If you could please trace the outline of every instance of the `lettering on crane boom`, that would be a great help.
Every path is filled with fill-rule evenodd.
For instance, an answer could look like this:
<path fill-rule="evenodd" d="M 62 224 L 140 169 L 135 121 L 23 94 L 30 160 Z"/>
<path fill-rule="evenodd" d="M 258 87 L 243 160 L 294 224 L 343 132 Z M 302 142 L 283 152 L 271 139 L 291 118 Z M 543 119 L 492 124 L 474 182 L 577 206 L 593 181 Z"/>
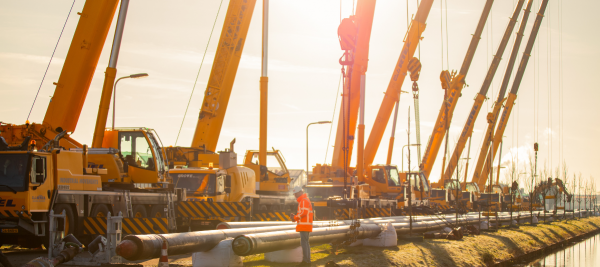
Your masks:
<path fill-rule="evenodd" d="M 408 54 L 408 50 L 411 44 L 411 41 L 407 41 L 407 42 L 402 51 L 401 50 L 401 54 L 399 62 L 395 71 L 393 75 L 393 80 L 395 81 L 397 80 L 400 73 L 400 70 L 406 60 Z M 402 73 L 405 75 L 406 75 L 406 73 Z"/>

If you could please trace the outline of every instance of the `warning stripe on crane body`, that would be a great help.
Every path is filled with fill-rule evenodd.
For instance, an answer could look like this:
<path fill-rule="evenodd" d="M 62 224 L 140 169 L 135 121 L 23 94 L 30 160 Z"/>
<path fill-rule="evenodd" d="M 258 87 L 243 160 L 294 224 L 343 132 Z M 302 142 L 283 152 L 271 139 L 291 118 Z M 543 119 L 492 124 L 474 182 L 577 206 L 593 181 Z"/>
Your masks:
<path fill-rule="evenodd" d="M 187 201 L 178 203 L 177 210 L 179 217 L 198 218 L 213 217 L 245 217 L 250 215 L 250 203 L 246 202 L 217 202 L 195 201 Z"/>
<path fill-rule="evenodd" d="M 349 220 L 355 218 L 357 218 L 355 209 L 351 209 L 335 208 L 334 211 L 334 219 L 341 220 Z"/>
<path fill-rule="evenodd" d="M 30 215 L 25 211 L 21 212 L 20 210 L 0 210 L 0 217 L 1 219 L 12 218 L 18 218 L 28 220 L 30 220 Z"/>
<path fill-rule="evenodd" d="M 364 214 L 363 218 L 386 217 L 390 217 L 391 215 L 391 210 L 388 208 L 367 208 L 364 210 Z"/>
<path fill-rule="evenodd" d="M 291 219 L 288 214 L 286 214 L 283 212 L 260 212 L 262 213 L 257 213 L 253 214 L 253 221 L 291 221 Z"/>
<path fill-rule="evenodd" d="M 167 218 L 124 218 L 122 226 L 123 226 L 123 232 L 127 234 L 161 234 L 168 233 L 168 222 Z"/>
<path fill-rule="evenodd" d="M 106 218 L 104 217 L 85 217 L 83 221 L 84 230 L 84 234 L 103 235 L 107 234 L 106 233 Z"/>
<path fill-rule="evenodd" d="M 161 234 L 168 233 L 168 222 L 167 218 L 123 218 L 122 225 L 123 234 Z M 102 235 L 106 234 L 106 217 L 87 217 L 83 219 L 84 234 Z"/>

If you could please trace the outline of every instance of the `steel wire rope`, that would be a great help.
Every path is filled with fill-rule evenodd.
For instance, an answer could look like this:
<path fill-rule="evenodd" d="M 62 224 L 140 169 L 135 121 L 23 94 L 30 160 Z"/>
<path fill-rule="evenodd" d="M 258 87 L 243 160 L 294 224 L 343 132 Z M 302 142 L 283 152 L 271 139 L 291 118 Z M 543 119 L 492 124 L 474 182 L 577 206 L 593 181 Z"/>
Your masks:
<path fill-rule="evenodd" d="M 26 121 L 28 121 L 36 101 L 44 81 L 49 68 L 51 64 L 52 60 L 65 28 L 75 3 L 75 0 L 74 0 L 72 5 L 71 6 L 68 14 L 60 34 L 54 49 L 51 56 L 50 60 L 43 76 L 42 80 L 38 89 L 30 110 L 27 117 Z"/>
<path fill-rule="evenodd" d="M 195 89 L 204 60 L 212 37 L 217 20 L 222 6 L 223 0 L 221 0 L 215 18 L 209 37 L 199 68 L 193 87 L 192 91 L 190 95 L 182 121 L 176 140 L 175 145 L 176 146 L 186 117 Z"/>
<path fill-rule="evenodd" d="M 334 104 L 334 106 L 331 123 L 330 125 L 330 129 L 329 133 L 328 140 L 326 148 L 326 152 L 324 162 L 325 163 L 327 162 L 328 150 L 330 143 L 331 136 L 332 134 L 332 130 L 334 122 L 337 105 L 339 94 L 340 84 L 341 86 L 342 80 L 342 74 L 340 74 L 339 82 L 338 83 L 338 87 Z"/>
<path fill-rule="evenodd" d="M 547 108 L 548 112 L 547 119 L 548 128 L 547 132 L 548 144 L 547 146 L 549 151 L 549 157 L 548 161 L 550 170 L 550 173 L 552 173 L 553 163 L 553 156 L 552 119 L 552 111 L 551 107 L 552 99 L 551 101 L 552 89 L 552 80 L 551 75 L 552 71 L 551 66 L 551 59 L 552 61 L 551 50 L 552 49 L 551 42 L 552 42 L 550 29 L 551 25 L 551 12 L 550 10 L 552 5 L 548 5 L 548 13 L 546 21 L 547 27 L 547 59 L 546 57 L 547 65 L 547 69 L 548 103 Z"/>
<path fill-rule="evenodd" d="M 334 106 L 330 128 L 327 145 L 326 148 L 326 152 L 324 160 L 324 165 L 327 161 L 328 151 L 330 143 L 331 136 L 332 134 L 332 130 L 334 123 L 335 116 L 339 95 L 339 91 L 342 80 L 343 75 L 344 74 L 340 73 L 340 77 L 338 83 L 338 87 L 334 104 Z M 340 0 L 340 24 L 342 20 L 342 0 Z M 308 177 L 308 172 L 307 175 Z"/>
<path fill-rule="evenodd" d="M 442 71 L 444 68 L 444 41 L 443 22 L 443 1 L 440 1 L 440 26 L 441 50 L 441 61 Z"/>
<path fill-rule="evenodd" d="M 447 0 L 445 2 L 445 17 L 446 23 L 445 21 L 446 35 L 446 60 L 447 68 L 449 71 L 449 45 L 448 23 L 447 16 L 448 18 L 448 13 Z"/>
<path fill-rule="evenodd" d="M 559 53 L 559 79 L 560 105 L 561 109 L 560 116 L 561 120 L 560 125 L 560 132 L 559 137 L 561 141 L 560 143 L 561 151 L 562 158 L 564 158 L 564 97 L 564 90 L 563 85 L 564 79 L 562 78 L 563 74 L 563 25 L 562 23 L 564 14 L 563 12 L 562 5 L 564 1 L 559 0 L 559 6 L 560 4 L 559 13 L 559 46 L 560 44 Z"/>

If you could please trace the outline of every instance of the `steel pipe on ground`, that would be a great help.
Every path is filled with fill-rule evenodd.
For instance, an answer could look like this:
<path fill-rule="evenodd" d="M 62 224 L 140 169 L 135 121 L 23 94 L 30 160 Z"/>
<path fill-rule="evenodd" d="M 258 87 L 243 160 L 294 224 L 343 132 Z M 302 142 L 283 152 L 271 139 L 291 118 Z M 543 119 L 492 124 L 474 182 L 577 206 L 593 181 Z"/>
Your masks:
<path fill-rule="evenodd" d="M 167 241 L 168 247 L 167 251 L 169 255 L 177 255 L 198 252 L 208 251 L 215 247 L 220 242 L 228 238 L 233 238 L 245 234 L 280 231 L 294 229 L 296 226 L 277 226 L 273 227 L 263 227 L 238 229 L 218 230 L 203 231 L 183 233 L 142 235 L 129 235 L 123 238 L 123 240 L 116 248 L 116 254 L 126 259 L 131 261 L 156 258 L 160 257 L 163 239 Z"/>
<path fill-rule="evenodd" d="M 248 234 L 239 236 L 234 239 L 232 245 L 233 250 L 237 255 L 242 256 L 295 248 L 300 245 L 300 233 L 295 231 L 282 231 L 278 232 L 269 232 L 253 234 Z M 309 238 L 311 246 L 319 245 L 347 238 L 350 230 L 350 226 L 338 226 L 336 227 L 327 227 L 314 229 Z M 358 232 L 357 239 L 371 238 L 377 236 L 381 231 L 381 227 L 374 224 L 364 224 L 355 230 Z"/>

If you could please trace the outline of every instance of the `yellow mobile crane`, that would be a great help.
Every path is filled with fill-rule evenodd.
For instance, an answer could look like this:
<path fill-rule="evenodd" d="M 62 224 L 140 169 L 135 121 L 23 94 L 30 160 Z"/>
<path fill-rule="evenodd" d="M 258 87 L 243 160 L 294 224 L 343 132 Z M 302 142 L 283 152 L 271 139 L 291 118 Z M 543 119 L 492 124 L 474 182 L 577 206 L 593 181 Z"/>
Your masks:
<path fill-rule="evenodd" d="M 167 156 L 173 166 L 200 167 L 219 166 L 219 154 L 215 153 L 217 144 L 220 134 L 232 89 L 255 4 L 256 0 L 244 1 L 235 0 L 230 3 L 218 46 L 198 120 L 191 147 L 172 147 L 166 148 Z M 265 159 L 259 159 L 260 150 L 248 150 L 245 155 L 244 166 L 253 170 L 256 174 L 260 174 L 257 186 L 257 194 L 288 195 L 289 191 L 288 185 L 290 181 L 289 174 L 280 151 L 276 150 L 265 152 Z M 263 77 L 262 87 L 267 77 Z M 261 109 L 266 107 L 266 103 L 261 105 Z M 264 121 L 263 114 L 260 121 Z"/>
<path fill-rule="evenodd" d="M 477 183 L 480 188 L 484 188 L 488 178 L 490 166 L 497 148 L 498 148 L 500 141 L 506 127 L 509 116 L 516 99 L 516 95 L 520 86 L 529 58 L 539 30 L 548 1 L 549 0 L 543 0 L 541 4 L 529 38 L 524 51 L 510 92 L 496 131 L 493 139 L 491 139 L 496 121 L 494 114 L 488 115 L 488 121 L 489 125 L 487 131 L 487 135 L 482 146 L 482 149 L 490 146 L 489 142 L 493 140 L 493 144 L 489 151 L 487 149 L 480 153 L 478 161 L 472 181 Z M 491 192 L 481 193 L 482 201 L 487 201 L 500 210 L 502 203 L 502 195 L 508 193 L 497 186 L 492 186 Z M 495 105 L 500 106 L 498 102 Z M 491 178 L 489 183 L 492 183 Z M 485 165 L 483 163 L 485 159 Z M 537 144 L 536 149 L 537 152 Z"/>
<path fill-rule="evenodd" d="M 354 200 L 369 201 L 370 196 L 368 185 L 357 185 L 357 180 L 353 176 L 350 165 L 355 133 L 357 128 L 359 105 L 364 103 L 364 92 L 365 76 L 368 66 L 369 44 L 376 0 L 361 0 L 357 2 L 356 14 L 347 18 L 343 19 L 338 29 L 338 36 L 341 47 L 345 52 L 339 61 L 342 66 L 344 84 L 342 102 L 340 110 L 333 155 L 331 165 L 323 165 L 317 164 L 308 178 L 309 182 L 306 189 L 315 207 L 315 214 L 319 219 L 332 218 L 332 208 L 340 207 L 344 208 L 353 207 L 359 204 Z M 359 158 L 363 157 L 361 140 L 364 132 L 364 122 L 359 127 Z M 332 199 L 340 200 L 334 206 L 330 203 Z M 363 169 L 359 167 L 358 172 L 362 173 Z M 353 197 L 356 188 L 357 197 Z M 353 199 L 348 203 L 347 198 Z M 381 173 L 383 175 L 384 168 Z"/>
<path fill-rule="evenodd" d="M 150 210 L 163 209 L 175 200 L 168 191 L 143 189 L 145 183 L 163 184 L 165 167 L 160 150 L 129 151 L 130 155 L 146 153 L 145 164 L 153 179 L 146 180 L 135 171 L 129 170 L 121 157 L 126 151 L 119 153 L 115 149 L 89 148 L 69 138 L 67 133 L 74 131 L 100 54 L 119 1 L 86 1 L 80 18 L 51 103 L 48 108 L 43 124 L 9 125 L 1 126 L 6 130 L 7 143 L 3 136 L 0 140 L 0 203 L 2 203 L 0 221 L 0 244 L 20 244 L 25 247 L 35 247 L 48 241 L 49 212 L 64 213 L 66 217 L 61 224 L 67 234 L 71 233 L 79 236 L 92 234 L 86 226 L 91 218 L 106 216 L 109 211 L 115 215 L 120 211 L 127 219 L 135 216 L 144 217 Z M 123 0 L 121 4 L 116 32 L 121 32 L 129 0 Z M 176 228 L 175 222 L 166 220 L 157 222 L 166 230 Z M 131 137 L 121 139 L 134 144 L 138 139 Z M 19 139 L 23 140 L 21 145 L 13 146 Z M 115 54 L 114 43 L 111 60 Z M 125 233 L 132 233 L 128 227 Z M 121 38 L 116 34 L 115 41 Z M 34 139 L 37 143 L 28 143 Z M 137 182 L 133 177 L 141 179 Z"/>
<path fill-rule="evenodd" d="M 491 140 L 492 146 L 488 154 L 488 149 L 481 153 L 476 167 L 474 178 L 479 176 L 479 180 L 484 179 L 488 176 L 493 158 L 498 149 L 514 104 L 516 99 L 517 94 L 530 54 L 529 54 L 535 41 L 539 27 L 548 1 L 545 0 L 541 3 L 539 12 L 537 15 L 536 20 L 522 58 L 510 91 L 505 103 L 505 107 L 499 120 L 496 120 L 497 115 L 494 115 L 494 120 L 490 122 L 488 131 L 490 132 L 490 137 L 496 123 L 498 121 L 498 126 L 494 135 L 493 140 L 488 139 L 483 141 L 489 147 Z M 485 164 L 483 161 L 485 158 Z"/>
<path fill-rule="evenodd" d="M 462 91 L 466 84 L 465 80 L 479 42 L 480 37 L 490 12 L 494 0 L 487 0 L 472 38 L 459 73 L 451 73 L 447 70 L 441 72 L 440 77 L 442 88 L 445 90 L 444 99 L 436 121 L 421 163 L 419 167 L 419 171 L 428 181 L 438 152 L 442 144 L 444 138 L 448 131 L 453 114 L 455 108 Z M 445 205 L 447 202 L 447 194 L 446 190 L 432 190 L 429 196 L 424 195 L 419 201 L 428 201 L 430 205 Z M 445 166 L 445 155 L 443 164 Z M 435 189 L 437 185 L 432 184 Z"/>
<path fill-rule="evenodd" d="M 517 21 L 516 20 L 524 4 L 525 0 L 519 0 L 516 5 L 502 39 L 479 92 L 475 98 L 473 106 L 468 116 L 455 148 L 446 168 L 444 173 L 439 182 L 435 183 L 436 191 L 447 189 L 451 189 L 449 200 L 457 197 L 455 192 L 458 188 L 462 192 L 460 197 L 464 202 L 462 206 L 472 209 L 473 205 L 480 193 L 480 189 L 476 183 L 466 183 L 466 181 L 459 186 L 458 179 L 453 180 L 452 177 L 457 166 L 459 158 L 462 153 L 468 139 L 471 137 L 475 121 L 478 115 L 499 65 L 501 59 Z M 533 0 L 529 0 L 525 11 L 510 59 L 508 68 L 512 69 L 523 34 Z"/>
<path fill-rule="evenodd" d="M 358 159 L 356 169 L 356 178 L 347 183 L 344 176 L 353 172 L 354 168 L 344 170 L 336 166 L 336 155 L 340 155 L 342 151 L 347 154 L 352 154 L 349 146 L 335 146 L 336 152 L 331 166 L 317 164 L 313 169 L 313 173 L 310 177 L 308 188 L 312 200 L 318 208 L 329 206 L 342 207 L 348 207 L 353 205 L 337 200 L 335 205 L 331 198 L 347 197 L 360 202 L 357 206 L 364 207 L 388 207 L 394 210 L 405 206 L 407 198 L 405 192 L 406 175 L 402 176 L 395 165 L 387 164 L 373 164 L 373 160 L 395 103 L 399 101 L 401 87 L 409 69 L 409 61 L 413 57 L 422 34 L 426 27 L 425 23 L 434 0 L 422 1 L 405 37 L 405 41 L 377 117 L 367 143 L 363 150 L 364 121 L 362 122 L 362 111 L 359 127 Z M 374 2 L 368 2 L 364 4 L 359 3 L 356 16 L 352 18 L 343 20 L 338 31 L 343 50 L 348 57 L 346 72 L 352 75 L 365 75 L 358 70 L 366 71 L 366 59 L 368 50 L 368 39 L 370 35 L 370 27 L 373 18 Z M 340 118 L 336 140 L 341 137 L 350 135 L 354 130 L 352 123 L 352 99 L 346 101 L 340 112 Z M 347 75 L 345 85 L 344 98 L 349 98 L 348 93 L 353 95 L 358 86 L 364 93 L 364 85 L 355 81 L 355 76 Z M 416 74 L 420 69 L 420 63 L 418 68 L 411 69 L 411 73 Z M 321 211 L 318 216 L 328 215 L 328 212 Z M 349 183 L 352 190 L 345 191 Z M 419 183 L 412 182 L 420 190 Z M 343 118 L 347 118 L 351 122 L 344 122 Z M 359 28 L 358 35 L 355 28 Z M 351 127 L 345 129 L 341 126 Z M 365 109 L 361 104 L 360 109 Z M 350 141 L 354 138 L 347 137 Z"/>

